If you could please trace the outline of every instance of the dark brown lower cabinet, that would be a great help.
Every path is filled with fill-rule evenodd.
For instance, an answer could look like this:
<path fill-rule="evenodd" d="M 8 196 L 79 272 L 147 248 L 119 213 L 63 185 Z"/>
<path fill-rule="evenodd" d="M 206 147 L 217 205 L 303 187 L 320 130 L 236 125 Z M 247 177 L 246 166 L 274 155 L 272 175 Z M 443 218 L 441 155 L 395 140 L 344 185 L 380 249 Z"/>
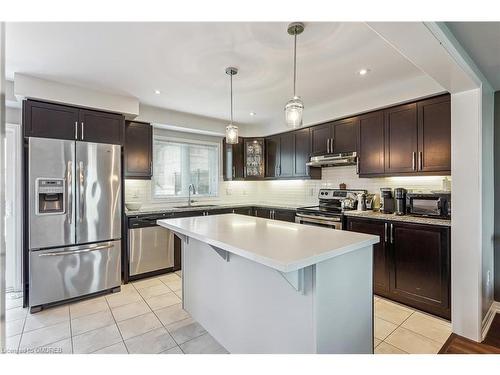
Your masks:
<path fill-rule="evenodd" d="M 289 222 L 295 222 L 295 216 L 296 212 L 295 210 L 275 209 L 274 208 L 272 219 L 277 220 Z"/>
<path fill-rule="evenodd" d="M 379 295 L 388 296 L 389 292 L 389 247 L 387 243 L 387 237 L 388 223 L 383 221 L 377 220 L 354 219 L 348 218 L 347 223 L 347 230 L 357 232 L 380 236 L 380 242 L 374 246 L 373 255 L 373 282 L 374 292 Z"/>
<path fill-rule="evenodd" d="M 451 315 L 450 294 L 450 231 L 449 227 L 433 225 L 383 221 L 363 218 L 350 218 L 346 220 L 347 230 L 370 234 L 379 235 L 381 239 L 380 243 L 374 246 L 374 292 L 388 298 L 424 311 L 449 319 Z"/>

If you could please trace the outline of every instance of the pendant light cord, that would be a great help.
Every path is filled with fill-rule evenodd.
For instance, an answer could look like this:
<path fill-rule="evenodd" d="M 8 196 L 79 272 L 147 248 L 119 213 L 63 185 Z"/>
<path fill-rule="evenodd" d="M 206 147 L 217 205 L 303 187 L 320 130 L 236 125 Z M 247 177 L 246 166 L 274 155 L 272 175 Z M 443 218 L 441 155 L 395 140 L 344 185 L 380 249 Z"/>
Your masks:
<path fill-rule="evenodd" d="M 293 91 L 293 95 L 295 98 L 296 94 L 296 55 L 297 37 L 297 27 L 295 27 L 294 40 L 294 72 Z"/>
<path fill-rule="evenodd" d="M 233 75 L 231 71 L 230 78 L 230 108 L 231 120 L 231 124 L 233 124 Z"/>

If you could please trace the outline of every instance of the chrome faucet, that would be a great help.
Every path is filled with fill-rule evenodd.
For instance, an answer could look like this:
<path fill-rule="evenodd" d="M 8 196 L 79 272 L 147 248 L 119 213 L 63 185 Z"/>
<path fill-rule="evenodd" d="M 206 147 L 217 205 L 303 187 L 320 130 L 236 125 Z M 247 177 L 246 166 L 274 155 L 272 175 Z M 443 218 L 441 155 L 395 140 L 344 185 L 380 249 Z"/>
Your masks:
<path fill-rule="evenodd" d="M 196 190 L 194 184 L 190 184 L 188 187 L 188 206 L 190 206 L 192 205 L 190 204 L 195 202 L 191 200 L 191 194 L 196 194 Z"/>

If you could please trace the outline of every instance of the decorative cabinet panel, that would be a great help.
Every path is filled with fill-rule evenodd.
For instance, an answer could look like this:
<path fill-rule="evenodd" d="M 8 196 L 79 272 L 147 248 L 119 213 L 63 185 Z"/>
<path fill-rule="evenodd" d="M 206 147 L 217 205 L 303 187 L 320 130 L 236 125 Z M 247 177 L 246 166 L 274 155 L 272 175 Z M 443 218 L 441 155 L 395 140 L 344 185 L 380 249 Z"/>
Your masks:
<path fill-rule="evenodd" d="M 152 175 L 152 126 L 148 123 L 128 121 L 125 127 L 125 142 L 124 146 L 125 162 L 125 169 L 124 173 L 126 178 L 143 179 L 150 179 Z"/>
<path fill-rule="evenodd" d="M 118 114 L 82 109 L 75 107 L 29 100 L 23 101 L 23 113 L 24 137 L 37 137 L 63 139 L 102 143 L 119 144 L 123 144 L 124 132 L 124 117 Z"/>
<path fill-rule="evenodd" d="M 281 138 L 278 134 L 278 136 L 267 137 L 265 140 L 266 157 L 265 158 L 266 163 L 265 172 L 265 176 L 271 178 L 280 176 L 280 164 L 281 160 L 280 155 L 280 142 Z"/>
<path fill-rule="evenodd" d="M 319 175 L 321 175 L 321 168 L 309 168 L 306 164 L 310 159 L 310 149 L 311 145 L 310 136 L 310 128 L 294 131 L 295 137 L 295 145 L 294 176 L 309 176 L 314 178 L 314 173 L 319 172 Z"/>
<path fill-rule="evenodd" d="M 331 130 L 331 123 L 324 124 L 318 125 L 311 127 L 310 133 L 311 131 L 311 156 L 315 156 L 322 155 L 329 153 L 329 147 L 331 136 L 332 131 Z"/>
<path fill-rule="evenodd" d="M 244 170 L 245 178 L 250 179 L 260 179 L 265 177 L 265 144 L 263 138 L 257 138 L 253 139 L 244 139 Z"/>
<path fill-rule="evenodd" d="M 356 152 L 357 148 L 357 141 L 359 124 L 359 120 L 356 116 L 351 118 L 349 118 L 333 122 L 332 127 L 332 131 L 333 135 L 331 143 L 331 152 L 336 153 L 345 153 Z"/>
<path fill-rule="evenodd" d="M 388 221 L 348 217 L 346 221 L 347 230 L 376 235 L 380 236 L 381 242 L 374 246 L 374 292 L 388 298 L 447 319 L 451 318 L 450 291 L 450 228 L 442 226 Z"/>
<path fill-rule="evenodd" d="M 227 144 L 225 138 L 223 140 L 223 177 L 225 181 L 235 180 L 239 180 L 244 179 L 244 143 L 243 138 L 240 137 L 237 144 Z"/>

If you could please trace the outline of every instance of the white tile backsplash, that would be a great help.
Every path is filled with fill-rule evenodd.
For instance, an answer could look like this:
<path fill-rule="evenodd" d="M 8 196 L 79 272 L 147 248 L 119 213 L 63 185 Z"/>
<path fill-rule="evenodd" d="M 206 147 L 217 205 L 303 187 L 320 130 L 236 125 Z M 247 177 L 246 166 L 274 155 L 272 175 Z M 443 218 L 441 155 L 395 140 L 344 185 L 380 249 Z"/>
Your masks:
<path fill-rule="evenodd" d="M 402 187 L 414 191 L 422 191 L 441 190 L 444 176 L 421 176 L 399 177 L 359 178 L 356 172 L 355 166 L 337 167 L 323 168 L 321 180 L 282 180 L 260 181 L 223 181 L 219 182 L 219 196 L 215 198 L 196 199 L 199 201 L 223 201 L 229 203 L 261 202 L 278 203 L 285 203 L 302 205 L 313 204 L 317 202 L 318 189 L 323 188 L 338 188 L 340 183 L 345 183 L 348 189 L 365 189 L 372 193 L 379 193 L 381 187 Z M 146 208 L 170 204 L 164 200 L 154 200 L 151 196 L 151 181 L 143 180 L 125 180 L 125 202 L 141 201 L 144 209 Z"/>

